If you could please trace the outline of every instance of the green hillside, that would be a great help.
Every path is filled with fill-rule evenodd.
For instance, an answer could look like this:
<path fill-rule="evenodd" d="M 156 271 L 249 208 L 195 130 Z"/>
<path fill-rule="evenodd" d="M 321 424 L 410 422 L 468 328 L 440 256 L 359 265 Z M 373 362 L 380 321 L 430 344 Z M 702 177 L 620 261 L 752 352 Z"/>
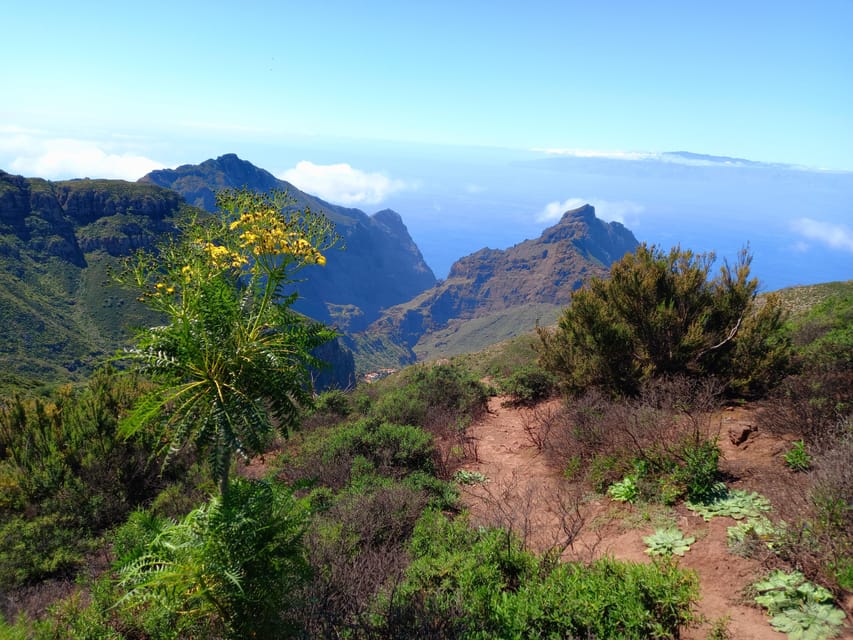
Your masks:
<path fill-rule="evenodd" d="M 127 338 L 132 327 L 154 321 L 135 300 L 134 295 L 113 285 L 108 274 L 122 256 L 174 230 L 174 219 L 188 209 L 175 193 L 154 186 L 107 180 L 80 180 L 57 182 L 23 178 L 0 172 L 0 317 L 4 330 L 0 336 L 0 385 L 29 387 L 82 380 Z"/>

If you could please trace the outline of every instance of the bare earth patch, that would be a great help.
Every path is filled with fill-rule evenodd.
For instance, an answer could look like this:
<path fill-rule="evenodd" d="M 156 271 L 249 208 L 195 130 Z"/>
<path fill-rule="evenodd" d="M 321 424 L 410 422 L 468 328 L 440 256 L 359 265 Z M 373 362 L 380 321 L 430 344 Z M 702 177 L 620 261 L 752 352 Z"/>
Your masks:
<path fill-rule="evenodd" d="M 701 596 L 696 610 L 705 622 L 684 632 L 683 638 L 702 640 L 714 622 L 727 617 L 730 636 L 736 639 L 780 639 L 786 636 L 773 630 L 764 611 L 752 605 L 743 597 L 743 589 L 767 571 L 760 562 L 734 555 L 727 548 L 726 531 L 735 521 L 729 518 L 715 518 L 708 522 L 683 507 L 655 510 L 614 503 L 606 497 L 582 495 L 579 488 L 562 477 L 561 472 L 550 465 L 529 434 L 532 411 L 502 405 L 503 397 L 491 398 L 487 415 L 470 426 L 469 435 L 477 441 L 477 460 L 467 462 L 463 468 L 483 473 L 489 481 L 463 488 L 463 497 L 475 523 L 512 527 L 534 551 L 558 547 L 564 559 L 586 561 L 604 555 L 636 562 L 650 562 L 642 539 L 663 523 L 677 526 L 687 535 L 695 536 L 696 541 L 680 561 L 682 566 L 695 570 L 700 578 Z M 735 445 L 740 428 L 755 425 L 754 410 L 737 408 L 722 412 L 720 442 L 723 455 L 720 469 L 730 477 L 730 486 L 761 492 L 774 502 L 775 490 L 797 481 L 785 467 L 779 455 L 789 447 L 785 439 L 753 431 L 743 442 Z M 538 415 L 547 414 L 547 406 L 539 408 Z"/>

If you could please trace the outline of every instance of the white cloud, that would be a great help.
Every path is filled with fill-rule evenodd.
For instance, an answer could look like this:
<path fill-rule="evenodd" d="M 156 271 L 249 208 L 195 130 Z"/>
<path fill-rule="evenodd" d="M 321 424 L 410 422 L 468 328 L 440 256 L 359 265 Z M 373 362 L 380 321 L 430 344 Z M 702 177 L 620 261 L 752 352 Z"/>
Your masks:
<path fill-rule="evenodd" d="M 792 226 L 794 230 L 805 238 L 822 243 L 834 249 L 838 249 L 853 252 L 853 230 L 844 225 L 825 222 L 820 221 L 809 218 L 801 218 L 793 221 Z"/>
<path fill-rule="evenodd" d="M 615 221 L 635 228 L 639 223 L 639 216 L 645 209 L 642 205 L 629 201 L 609 201 L 596 198 L 570 198 L 564 201 L 554 201 L 547 204 L 537 216 L 537 222 L 550 222 L 558 220 L 566 211 L 578 208 L 586 204 L 591 204 L 595 209 L 596 215 L 599 219 L 609 222 Z"/>
<path fill-rule="evenodd" d="M 382 173 L 361 171 L 346 163 L 327 165 L 319 165 L 304 160 L 297 163 L 295 167 L 280 173 L 278 177 L 291 183 L 305 192 L 317 195 L 326 200 L 343 205 L 374 204 L 379 203 L 393 193 L 412 187 L 403 181 L 390 178 Z"/>
<path fill-rule="evenodd" d="M 27 128 L 12 124 L 0 124 L 0 134 L 41 134 L 45 132 L 37 129 Z"/>
<path fill-rule="evenodd" d="M 611 151 L 567 148 L 536 148 L 532 151 L 543 152 L 552 155 L 558 155 L 582 158 L 600 158 L 611 159 L 634 160 L 656 159 L 660 158 L 660 154 L 651 152 Z"/>
<path fill-rule="evenodd" d="M 110 149 L 109 145 L 89 140 L 45 137 L 42 132 L 5 126 L 0 132 L 0 163 L 4 164 L 7 171 L 33 177 L 41 177 L 51 179 L 63 179 L 83 177 L 136 180 L 152 170 L 162 168 L 163 164 L 140 154 L 119 149 Z"/>

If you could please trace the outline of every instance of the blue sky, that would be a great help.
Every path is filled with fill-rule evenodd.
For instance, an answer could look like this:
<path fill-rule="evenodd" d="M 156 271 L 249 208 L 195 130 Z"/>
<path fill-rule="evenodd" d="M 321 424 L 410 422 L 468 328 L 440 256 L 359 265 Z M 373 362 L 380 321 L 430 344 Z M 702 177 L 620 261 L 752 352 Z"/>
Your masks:
<path fill-rule="evenodd" d="M 617 151 L 689 151 L 840 169 L 853 169 L 853 1 L 662 2 L 239 2 L 33 2 L 4 8 L 2 126 L 45 131 L 55 136 L 89 138 L 125 136 L 160 139 L 137 142 L 139 154 L 159 162 L 192 161 L 169 147 L 167 136 L 287 138 L 288 134 L 521 148 L 571 148 Z"/>
<path fill-rule="evenodd" d="M 453 204 L 476 199 L 521 234 L 534 235 L 548 204 L 595 198 L 633 212 L 637 230 L 652 233 L 650 210 L 663 204 L 640 201 L 632 193 L 610 194 L 605 184 L 528 177 L 540 186 L 535 195 L 520 178 L 510 191 L 495 166 L 558 150 L 571 156 L 643 159 L 679 150 L 824 169 L 853 171 L 853 8 L 852 0 L 701 2 L 402 2 L 194 2 L 57 2 L 32 0 L 5 6 L 0 53 L 4 62 L 0 116 L 0 169 L 55 179 L 85 176 L 136 179 L 153 168 L 193 163 L 231 151 L 330 200 L 371 210 L 398 205 L 419 244 L 430 226 L 485 213 L 473 206 L 453 211 Z M 811 219 L 834 228 L 835 250 L 853 256 L 853 197 L 844 187 Z M 486 237 L 482 244 L 511 244 L 511 237 Z M 440 276 L 449 259 L 434 254 Z M 785 220 L 789 236 L 797 223 Z M 500 202 L 494 181 L 502 182 Z"/>

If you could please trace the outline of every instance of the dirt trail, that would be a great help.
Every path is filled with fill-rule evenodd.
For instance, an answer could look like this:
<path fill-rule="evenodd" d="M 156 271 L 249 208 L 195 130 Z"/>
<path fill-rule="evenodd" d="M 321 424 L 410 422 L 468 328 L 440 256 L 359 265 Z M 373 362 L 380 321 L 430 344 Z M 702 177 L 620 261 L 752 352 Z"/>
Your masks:
<path fill-rule="evenodd" d="M 607 554 L 622 560 L 649 562 L 642 538 L 654 532 L 654 515 L 642 512 L 635 507 L 618 505 L 606 498 L 586 499 L 551 466 L 524 429 L 535 419 L 532 411 L 502 406 L 503 397 L 491 398 L 488 414 L 470 427 L 469 433 L 477 443 L 477 460 L 464 465 L 466 469 L 483 473 L 490 481 L 465 489 L 464 498 L 476 522 L 513 527 L 533 549 L 540 550 L 565 542 L 573 526 L 582 525 L 581 532 L 563 554 L 565 560 L 587 560 Z M 727 550 L 726 529 L 735 522 L 728 518 L 716 518 L 708 522 L 682 507 L 675 511 L 678 527 L 687 535 L 695 535 L 696 541 L 681 561 L 682 566 L 695 570 L 700 577 L 701 593 L 698 612 L 707 622 L 684 633 L 683 638 L 704 639 L 713 622 L 728 616 L 728 628 L 731 638 L 757 640 L 785 639 L 785 635 L 772 630 L 764 612 L 743 602 L 742 589 L 765 571 L 758 562 L 733 555 Z M 733 446 L 725 435 L 729 426 L 748 423 L 753 418 L 749 411 L 739 409 L 723 415 L 721 445 L 726 462 L 736 468 L 745 488 L 765 474 L 779 472 L 776 454 L 785 443 L 777 439 L 752 437 L 746 450 Z M 539 406 L 538 416 L 545 415 L 558 404 Z"/>

